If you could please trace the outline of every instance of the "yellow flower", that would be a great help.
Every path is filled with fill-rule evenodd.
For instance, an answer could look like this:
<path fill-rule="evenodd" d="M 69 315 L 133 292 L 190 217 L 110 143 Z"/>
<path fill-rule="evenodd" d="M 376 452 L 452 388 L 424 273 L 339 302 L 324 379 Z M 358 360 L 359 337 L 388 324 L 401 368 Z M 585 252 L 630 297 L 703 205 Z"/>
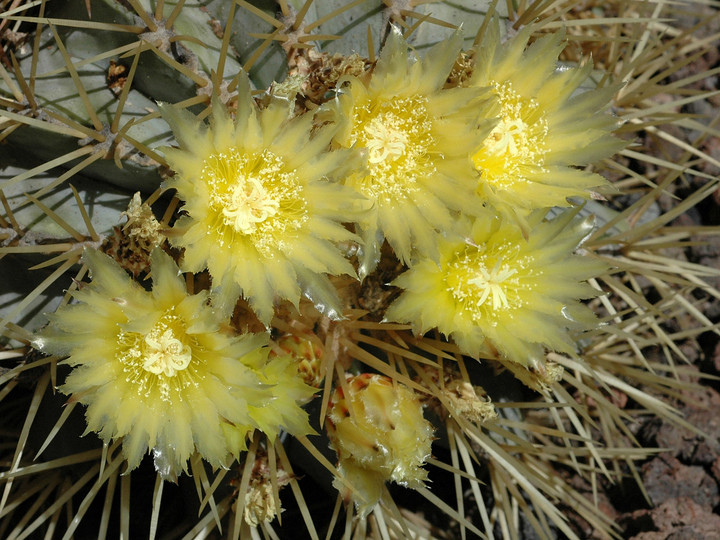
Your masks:
<path fill-rule="evenodd" d="M 526 366 L 543 365 L 545 348 L 566 353 L 573 353 L 576 347 L 569 331 L 586 330 L 597 324 L 594 313 L 577 299 L 595 296 L 596 292 L 585 280 L 604 271 L 606 267 L 590 257 L 573 254 L 593 225 L 587 220 L 573 220 L 577 211 L 566 211 L 554 219 L 543 222 L 541 212 L 535 212 L 527 218 L 533 233 L 527 241 L 520 226 L 515 220 L 504 220 L 500 217 L 482 216 L 475 221 L 468 239 L 454 241 L 446 238 L 440 241 L 441 256 L 439 265 L 432 260 L 423 260 L 392 282 L 405 290 L 386 312 L 386 320 L 410 323 L 421 333 L 436 327 L 447 336 L 451 337 L 464 353 L 474 357 L 497 350 L 503 357 Z"/>
<path fill-rule="evenodd" d="M 609 103 L 616 88 L 598 89 L 577 93 L 578 88 L 588 79 L 592 69 L 591 62 L 582 67 L 559 69 L 556 64 L 558 56 L 564 47 L 563 32 L 545 36 L 524 50 L 534 28 L 528 27 L 502 45 L 497 24 L 495 20 L 475 50 L 475 60 L 468 86 L 491 87 L 498 101 L 493 114 L 499 119 L 491 133 L 484 138 L 482 147 L 472 158 L 480 174 L 479 193 L 501 212 L 523 218 L 533 209 L 569 205 L 567 197 L 588 197 L 590 189 L 605 184 L 605 179 L 599 175 L 571 167 L 585 165 L 611 155 L 623 147 L 623 143 L 609 134 L 617 125 L 617 119 L 601 112 Z"/>
<path fill-rule="evenodd" d="M 105 441 L 123 437 L 123 452 L 131 469 L 137 466 L 148 449 L 152 450 L 157 470 L 166 478 L 174 478 L 186 468 L 188 459 L 196 450 L 214 467 L 225 466 L 245 448 L 245 438 L 251 430 L 260 429 L 272 438 L 283 428 L 293 433 L 311 433 L 306 414 L 295 402 L 312 394 L 313 390 L 303 384 L 292 361 L 286 358 L 268 359 L 267 334 L 230 336 L 220 332 L 222 321 L 208 303 L 208 292 L 188 296 L 183 277 L 170 257 L 157 248 L 151 255 L 153 286 L 151 293 L 132 280 L 113 260 L 97 251 L 87 250 L 83 258 L 92 273 L 92 281 L 73 294 L 78 303 L 61 309 L 49 317 L 52 324 L 37 335 L 34 345 L 44 352 L 70 355 L 64 362 L 74 367 L 60 390 L 86 406 L 87 432 L 94 431 Z"/>
<path fill-rule="evenodd" d="M 379 246 L 385 237 L 401 261 L 409 262 L 415 250 L 427 255 L 436 255 L 436 231 L 450 231 L 454 225 L 453 210 L 474 214 L 481 205 L 473 193 L 477 180 L 469 156 L 478 148 L 477 125 L 486 107 L 484 98 L 490 97 L 486 89 L 474 88 L 442 89 L 461 47 L 461 39 L 458 33 L 430 49 L 422 60 L 410 61 L 407 44 L 398 30 L 393 27 L 368 83 L 356 77 L 346 77 L 338 86 L 344 88 L 336 100 L 326 106 L 320 118 L 333 120 L 340 126 L 334 140 L 339 146 L 362 149 L 364 167 L 349 176 L 345 182 L 374 202 L 373 210 L 361 224 L 365 253 L 360 269 L 361 277 L 371 272 L 379 256 Z"/>
<path fill-rule="evenodd" d="M 297 304 L 303 292 L 320 304 L 331 315 L 340 308 L 324 273 L 354 275 L 353 268 L 336 247 L 334 243 L 356 239 L 340 222 L 351 221 L 365 203 L 351 190 L 330 181 L 339 168 L 348 166 L 350 156 L 346 151 L 327 152 L 332 133 L 331 127 L 320 129 L 312 137 L 313 119 L 309 114 L 289 120 L 291 104 L 285 100 L 273 99 L 266 109 L 259 110 L 251 96 L 248 78 L 243 73 L 239 87 L 238 109 L 234 122 L 220 101 L 214 101 L 209 128 L 188 112 L 162 106 L 163 116 L 172 128 L 181 148 L 164 150 L 168 161 L 177 174 L 164 187 L 175 188 L 187 214 L 176 222 L 171 242 L 185 249 L 182 269 L 194 272 L 208 269 L 229 311 L 241 293 L 246 297 L 262 322 L 269 326 L 276 296 Z"/>
<path fill-rule="evenodd" d="M 338 456 L 338 470 L 358 492 L 353 496 L 338 479 L 333 484 L 343 493 L 346 500 L 353 499 L 361 515 L 366 515 L 380 499 L 384 482 L 389 480 L 412 488 L 421 486 L 427 477 L 427 471 L 421 467 L 430 455 L 433 430 L 432 425 L 424 419 L 420 402 L 416 395 L 410 390 L 381 375 L 366 373 L 347 379 L 348 396 L 340 386 L 333 392 L 327 419 L 327 429 L 331 444 Z"/>

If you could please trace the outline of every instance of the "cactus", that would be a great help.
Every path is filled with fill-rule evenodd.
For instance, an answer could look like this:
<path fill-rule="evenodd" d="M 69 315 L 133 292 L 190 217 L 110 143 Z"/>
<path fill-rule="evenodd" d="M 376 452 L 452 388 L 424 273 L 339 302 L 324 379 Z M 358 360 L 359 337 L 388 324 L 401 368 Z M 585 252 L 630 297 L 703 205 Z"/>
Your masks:
<path fill-rule="evenodd" d="M 683 424 L 669 400 L 692 386 L 671 376 L 684 373 L 679 343 L 714 326 L 693 304 L 693 294 L 720 294 L 703 280 L 717 271 L 672 260 L 662 249 L 683 246 L 702 229 L 671 232 L 665 225 L 712 193 L 718 183 L 698 167 L 713 160 L 698 148 L 713 128 L 671 110 L 710 96 L 685 91 L 693 75 L 664 86 L 662 81 L 710 46 L 687 31 L 663 32 L 675 6 L 612 2 L 578 14 L 572 2 L 333 0 L 56 2 L 14 2 L 0 17 L 0 201 L 1 344 L 0 396 L 10 445 L 2 446 L 0 536 L 123 536 L 291 536 L 302 526 L 312 538 L 335 534 L 381 537 L 516 537 L 514 514 L 519 510 L 540 537 L 581 536 L 562 515 L 570 507 L 602 535 L 618 534 L 612 521 L 553 470 L 565 468 L 589 481 L 618 481 L 653 451 L 632 446 L 627 425 L 633 414 L 653 414 Z M 688 173 L 707 182 L 672 209 L 660 213 L 657 199 Z M 685 151 L 677 164 L 638 150 L 630 144 L 642 131 Z M 141 408 L 120 380 L 125 365 L 141 374 L 146 388 Z M 411 493 L 438 514 L 428 527 L 406 517 Z M 246 174 L 248 154 L 259 162 L 245 186 L 202 184 L 209 177 Z M 383 191 L 393 177 L 405 180 L 422 167 L 427 181 Z M 244 237 L 271 236 L 264 249 L 239 248 Z M 623 411 L 611 397 L 618 391 L 636 402 L 638 411 Z M 694 145 L 675 138 L 670 127 L 696 130 Z M 689 318 L 693 329 L 672 335 L 666 325 Z M 282 169 L 283 199 L 265 178 Z M 645 357 L 650 347 L 664 348 L 667 366 Z M 194 227 L 233 229 L 229 235 L 191 234 Z M 623 160 L 654 166 L 654 176 L 636 173 Z M 290 209 L 308 218 L 295 226 L 279 220 Z M 621 191 L 636 197 L 626 209 L 617 203 Z M 663 91 L 674 99 L 659 106 L 651 99 Z M 224 241 L 242 255 L 223 255 Z M 173 383 L 152 388 L 154 376 Z M 227 148 L 242 150 L 225 162 Z M 464 174 L 481 184 L 463 184 Z"/>

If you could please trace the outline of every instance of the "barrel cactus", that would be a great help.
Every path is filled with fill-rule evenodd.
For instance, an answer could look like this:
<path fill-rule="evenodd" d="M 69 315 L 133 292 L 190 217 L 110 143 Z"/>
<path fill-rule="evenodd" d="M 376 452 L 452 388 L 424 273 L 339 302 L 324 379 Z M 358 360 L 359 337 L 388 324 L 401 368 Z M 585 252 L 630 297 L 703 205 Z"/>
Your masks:
<path fill-rule="evenodd" d="M 702 123 L 667 111 L 706 96 L 681 92 L 692 76 L 673 83 L 678 102 L 653 103 L 666 77 L 706 44 L 679 30 L 668 39 L 661 28 L 672 6 L 613 3 L 580 9 L 571 2 L 450 2 L 355 0 L 51 2 L 14 2 L 0 17 L 0 156 L 2 160 L 0 243 L 2 281 L 0 398 L 5 411 L 2 483 L 0 536 L 11 538 L 45 537 L 293 537 L 302 526 L 310 537 L 518 537 L 517 514 L 541 537 L 583 536 L 563 515 L 570 508 L 601 535 L 612 535 L 615 525 L 556 470 L 570 471 L 592 484 L 637 474 L 635 462 L 651 452 L 634 447 L 628 425 L 635 413 L 683 421 L 665 399 L 688 385 L 672 377 L 680 342 L 713 325 L 691 301 L 711 271 L 695 264 L 677 264 L 663 251 L 702 231 L 669 232 L 665 225 L 716 189 L 712 180 L 663 214 L 655 201 L 689 169 L 708 156 L 667 133 L 678 125 L 709 134 Z M 631 146 L 643 129 L 688 151 L 677 164 L 644 154 Z M 646 350 L 663 346 L 672 370 L 646 358 Z M 627 159 L 657 167 L 654 177 L 644 177 L 627 166 Z M 693 318 L 693 329 L 671 335 L 667 324 Z M 637 408 L 625 411 L 614 398 L 620 392 Z"/>

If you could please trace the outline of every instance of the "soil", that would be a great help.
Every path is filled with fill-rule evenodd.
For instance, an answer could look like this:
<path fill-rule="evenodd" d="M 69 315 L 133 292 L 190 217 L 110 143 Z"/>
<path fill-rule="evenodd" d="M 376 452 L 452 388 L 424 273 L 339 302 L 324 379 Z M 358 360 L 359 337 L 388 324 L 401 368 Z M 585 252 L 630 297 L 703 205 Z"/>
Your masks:
<path fill-rule="evenodd" d="M 688 394 L 672 403 L 699 432 L 650 416 L 640 420 L 632 429 L 643 447 L 664 449 L 637 466 L 645 491 L 645 495 L 631 477 L 620 485 L 605 484 L 597 497 L 600 508 L 618 524 L 620 538 L 634 540 L 719 540 L 720 533 L 720 338 L 717 332 L 707 331 L 678 345 L 697 372 L 691 381 L 702 385 L 702 390 Z M 693 246 L 684 250 L 676 249 L 672 256 L 715 269 L 720 269 L 720 237 L 704 236 Z M 682 226 L 720 226 L 720 188 L 713 195 L 675 220 L 671 225 Z M 688 195 L 707 183 L 704 179 L 689 176 L 689 185 L 682 186 L 677 183 L 673 193 L 662 197 L 657 203 L 666 212 Z M 720 65 L 720 51 L 715 49 L 671 77 L 668 82 L 696 73 L 706 72 Z M 640 141 L 645 151 L 672 161 L 684 152 L 675 146 L 647 137 Z M 710 294 L 695 292 L 696 307 L 715 324 L 720 323 L 720 301 Z M 698 102 L 682 112 L 694 112 L 715 123 L 720 109 L 720 98 L 716 96 Z M 695 146 L 716 160 L 720 160 L 720 138 L 710 137 Z M 717 74 L 696 81 L 694 88 L 705 91 L 720 88 Z M 692 144 L 696 135 L 680 127 L 668 126 L 675 136 Z M 581 520 L 576 519 L 574 525 L 582 538 L 598 538 Z M 699 166 L 701 171 L 713 176 L 720 175 L 720 167 L 703 161 Z M 644 173 L 653 173 L 646 164 L 627 163 Z M 720 277 L 708 277 L 707 284 L 720 289 Z M 646 349 L 645 355 L 660 360 L 663 352 Z M 682 327 L 685 321 L 677 321 L 677 331 Z M 592 497 L 590 486 L 586 486 L 588 497 Z M 696 320 L 687 324 L 700 325 Z"/>

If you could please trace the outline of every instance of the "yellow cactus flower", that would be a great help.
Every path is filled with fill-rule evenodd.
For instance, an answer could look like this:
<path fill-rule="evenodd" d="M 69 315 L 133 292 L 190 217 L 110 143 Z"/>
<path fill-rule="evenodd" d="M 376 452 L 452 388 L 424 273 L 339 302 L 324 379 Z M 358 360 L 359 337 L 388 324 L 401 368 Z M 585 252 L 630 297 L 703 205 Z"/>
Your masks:
<path fill-rule="evenodd" d="M 421 467 L 430 455 L 433 430 L 432 424 L 424 419 L 420 402 L 412 391 L 381 375 L 366 373 L 347 379 L 348 396 L 340 386 L 336 388 L 331 398 L 327 419 L 327 429 L 331 444 L 338 456 L 338 470 L 358 492 L 353 495 L 337 478 L 333 483 L 344 495 L 346 501 L 354 500 L 359 513 L 363 516 L 370 512 L 380 499 L 385 481 L 392 481 L 411 488 L 421 486 L 427 477 L 427 471 Z"/>
<path fill-rule="evenodd" d="M 436 255 L 436 231 L 451 231 L 454 225 L 453 210 L 473 214 L 482 206 L 473 193 L 477 180 L 469 158 L 478 147 L 477 129 L 479 117 L 487 118 L 485 100 L 490 93 L 480 88 L 443 88 L 461 47 L 461 36 L 457 33 L 430 49 L 421 60 L 410 61 L 407 44 L 398 30 L 393 28 L 368 81 L 355 77 L 345 77 L 338 86 L 343 89 L 337 99 L 327 105 L 319 117 L 337 122 L 339 129 L 334 140 L 340 147 L 354 147 L 362 151 L 364 168 L 358 169 L 344 181 L 375 203 L 373 209 L 361 223 L 365 254 L 359 271 L 362 277 L 371 272 L 379 257 L 379 247 L 385 237 L 402 262 L 410 262 L 415 250 L 426 255 Z M 482 123 L 490 128 L 492 120 Z"/>
<path fill-rule="evenodd" d="M 535 212 L 527 218 L 533 234 L 526 240 L 520 225 L 514 220 L 506 220 L 498 216 L 481 216 L 473 223 L 469 238 L 462 240 L 440 239 L 441 260 L 439 264 L 431 260 L 423 260 L 392 282 L 405 290 L 388 309 L 385 316 L 387 320 L 412 324 L 417 332 L 422 333 L 435 327 L 454 340 L 463 353 L 476 357 L 496 351 L 505 358 L 526 366 L 543 366 L 545 348 L 566 353 L 575 352 L 575 342 L 569 332 L 589 329 L 597 324 L 593 311 L 577 300 L 597 295 L 596 291 L 584 281 L 605 271 L 606 267 L 595 259 L 573 253 L 593 227 L 590 220 L 573 219 L 578 211 L 568 210 L 554 219 L 543 221 L 543 212 Z"/>
<path fill-rule="evenodd" d="M 499 120 L 490 134 L 484 137 L 482 148 L 473 155 L 473 162 L 480 173 L 479 194 L 501 212 L 523 218 L 534 209 L 569 205 L 568 197 L 589 197 L 590 189 L 606 184 L 600 175 L 572 167 L 585 165 L 611 155 L 623 147 L 623 142 L 611 136 L 611 132 L 617 125 L 617 119 L 601 112 L 609 103 L 616 88 L 596 89 L 577 93 L 579 87 L 587 81 L 592 69 L 590 61 L 582 67 L 559 69 L 555 63 L 564 46 L 563 32 L 544 36 L 525 50 L 533 28 L 527 27 L 504 43 L 500 40 L 498 24 L 496 20 L 489 27 L 482 41 L 474 50 L 475 58 L 471 77 L 463 85 L 489 87 L 497 98 L 497 105 L 493 113 Z"/>
<path fill-rule="evenodd" d="M 182 269 L 198 273 L 207 268 L 229 311 L 241 293 L 245 296 L 261 321 L 267 326 L 272 318 L 275 296 L 297 304 L 303 292 L 321 305 L 332 316 L 339 307 L 325 274 L 355 274 L 354 270 L 334 244 L 357 238 L 340 223 L 354 220 L 353 216 L 367 204 L 351 190 L 331 181 L 340 168 L 352 162 L 347 151 L 327 151 L 334 130 L 328 125 L 312 134 L 313 117 L 306 115 L 290 119 L 291 105 L 287 100 L 273 98 L 265 109 L 260 110 L 252 99 L 247 75 L 241 74 L 238 107 L 234 122 L 221 102 L 214 100 L 209 128 L 188 112 L 162 105 L 161 110 L 179 142 L 180 149 L 165 149 L 166 158 L 176 174 L 164 187 L 176 189 L 186 215 L 177 221 L 170 236 L 175 246 L 185 248 Z"/>
<path fill-rule="evenodd" d="M 246 436 L 254 429 L 260 429 L 272 438 L 283 428 L 293 433 L 311 433 L 307 416 L 297 403 L 312 394 L 314 390 L 302 384 L 293 361 L 285 358 L 268 359 L 268 334 L 227 335 L 219 331 L 223 322 L 209 304 L 207 291 L 188 296 L 183 278 L 173 260 L 158 248 L 151 255 L 153 289 L 148 292 L 131 279 L 112 259 L 94 250 L 86 250 L 84 260 L 90 269 L 93 280 L 72 294 L 78 303 L 62 308 L 48 317 L 52 323 L 36 336 L 34 345 L 43 352 L 70 356 L 64 362 L 74 367 L 59 390 L 86 406 L 87 432 L 95 431 L 106 442 L 123 437 L 122 449 L 130 470 L 135 468 L 148 450 L 152 450 L 156 467 L 163 477 L 173 479 L 186 468 L 189 457 L 196 451 L 214 467 L 225 466 L 244 449 Z"/>

